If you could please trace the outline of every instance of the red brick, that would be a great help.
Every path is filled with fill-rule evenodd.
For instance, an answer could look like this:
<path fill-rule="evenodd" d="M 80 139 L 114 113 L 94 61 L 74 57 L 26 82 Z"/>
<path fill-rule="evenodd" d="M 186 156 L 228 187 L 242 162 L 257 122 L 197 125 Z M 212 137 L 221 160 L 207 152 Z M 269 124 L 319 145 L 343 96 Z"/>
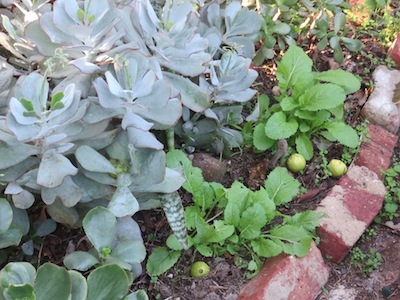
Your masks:
<path fill-rule="evenodd" d="M 357 156 L 355 160 L 355 164 L 359 166 L 365 166 L 376 174 L 381 180 L 383 178 L 381 170 L 387 170 L 391 163 L 391 158 L 393 154 L 393 150 L 396 145 L 398 140 L 398 136 L 394 135 L 383 128 L 382 127 L 370 124 L 369 129 L 370 141 L 362 143 L 360 151 Z"/>
<path fill-rule="evenodd" d="M 396 145 L 398 140 L 398 136 L 394 134 L 393 134 L 382 127 L 377 125 L 369 124 L 368 127 L 368 134 L 369 132 L 371 142 L 375 143 L 391 151 L 395 148 Z"/>
<path fill-rule="evenodd" d="M 376 174 L 367 168 L 354 165 L 350 168 L 348 172 L 328 194 L 321 202 L 319 207 L 315 210 L 326 213 L 329 217 L 321 219 L 320 225 L 317 229 L 317 233 L 321 240 L 318 246 L 324 256 L 334 262 L 338 263 L 342 261 L 381 209 L 386 191 L 385 187 Z"/>
<path fill-rule="evenodd" d="M 354 163 L 359 166 L 364 166 L 371 170 L 381 179 L 383 179 L 382 170 L 387 170 L 391 163 L 391 158 L 394 153 L 385 148 L 377 146 L 375 143 L 363 143 L 360 152 L 358 153 Z"/>
<path fill-rule="evenodd" d="M 391 48 L 388 54 L 389 57 L 393 59 L 396 64 L 397 68 L 400 69 L 400 35 L 399 33 Z"/>
<path fill-rule="evenodd" d="M 314 300 L 321 291 L 321 287 L 326 283 L 329 277 L 330 269 L 325 263 L 320 252 L 313 242 L 311 248 L 307 256 L 299 258 L 282 254 L 276 257 L 267 260 L 259 274 L 255 277 L 244 287 L 237 300 Z"/>

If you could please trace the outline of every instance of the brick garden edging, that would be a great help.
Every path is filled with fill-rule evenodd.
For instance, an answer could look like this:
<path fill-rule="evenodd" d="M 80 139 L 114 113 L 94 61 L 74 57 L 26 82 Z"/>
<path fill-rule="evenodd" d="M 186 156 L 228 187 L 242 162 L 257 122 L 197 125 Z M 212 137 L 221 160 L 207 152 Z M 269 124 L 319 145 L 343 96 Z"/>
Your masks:
<path fill-rule="evenodd" d="M 312 245 L 310 253 L 305 257 L 299 258 L 282 254 L 276 257 L 267 260 L 259 274 L 250 281 L 241 291 L 238 300 L 313 300 L 320 294 L 321 288 L 328 281 L 330 270 L 324 261 L 323 257 L 337 263 L 341 262 L 382 208 L 386 190 L 382 180 L 381 170 L 386 170 L 390 165 L 394 148 L 398 140 L 397 136 L 376 125 L 369 125 L 370 140 L 361 144 L 361 149 L 349 171 L 338 182 L 321 202 L 316 210 L 327 213 L 330 218 L 323 218 L 317 232 L 321 240 L 318 246 Z"/>

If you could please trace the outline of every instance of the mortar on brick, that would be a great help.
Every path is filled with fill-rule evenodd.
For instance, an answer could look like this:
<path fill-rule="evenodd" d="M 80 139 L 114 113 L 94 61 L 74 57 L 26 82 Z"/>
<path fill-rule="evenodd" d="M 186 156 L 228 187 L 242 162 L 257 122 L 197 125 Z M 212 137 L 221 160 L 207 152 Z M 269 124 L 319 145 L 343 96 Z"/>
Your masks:
<path fill-rule="evenodd" d="M 360 187 L 368 193 L 383 196 L 385 196 L 386 190 L 384 185 L 375 173 L 370 170 L 364 166 L 359 166 L 353 165 L 350 169 L 347 174 L 350 179 L 358 183 L 361 186 L 359 187 L 356 186 L 354 187 L 360 189 Z"/>
<path fill-rule="evenodd" d="M 339 185 L 335 185 L 327 197 L 323 199 L 320 205 L 316 210 L 324 213 L 328 215 L 328 218 L 322 218 L 320 222 L 320 226 L 325 228 L 328 232 L 336 232 L 340 237 L 346 245 L 351 246 L 358 240 L 359 236 L 355 237 L 353 232 L 362 232 L 367 228 L 367 224 L 356 219 L 352 215 L 349 211 L 344 205 L 343 200 L 346 191 Z"/>

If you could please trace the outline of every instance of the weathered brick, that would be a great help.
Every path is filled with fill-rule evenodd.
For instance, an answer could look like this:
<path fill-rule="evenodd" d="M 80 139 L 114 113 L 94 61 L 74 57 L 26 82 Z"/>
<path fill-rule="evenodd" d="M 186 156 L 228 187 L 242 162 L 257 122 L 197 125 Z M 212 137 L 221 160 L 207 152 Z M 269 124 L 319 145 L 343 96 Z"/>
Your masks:
<path fill-rule="evenodd" d="M 398 136 L 394 134 L 393 134 L 382 127 L 377 125 L 369 124 L 368 127 L 368 133 L 370 137 L 371 142 L 375 143 L 391 151 L 393 151 L 393 150 L 396 145 L 398 140 Z"/>
<path fill-rule="evenodd" d="M 330 269 L 325 263 L 319 249 L 312 243 L 311 249 L 307 256 L 300 258 L 283 254 L 267 260 L 259 274 L 255 277 L 244 287 L 237 300 L 314 300 L 321 290 L 321 288 L 327 281 L 329 277 Z"/>
<path fill-rule="evenodd" d="M 359 166 L 364 166 L 376 173 L 381 180 L 383 178 L 381 170 L 387 170 L 391 163 L 391 158 L 393 154 L 393 150 L 396 145 L 398 140 L 398 136 L 394 135 L 383 128 L 382 127 L 370 124 L 368 130 L 370 137 L 370 141 L 362 143 L 360 151 L 357 156 L 355 160 L 355 164 Z"/>
<path fill-rule="evenodd" d="M 385 187 L 382 182 L 374 172 L 363 166 L 353 165 L 349 170 L 321 202 L 316 210 L 327 214 L 328 218 L 322 218 L 320 222 L 320 227 L 317 228 L 317 233 L 321 239 L 318 246 L 324 256 L 337 263 L 339 263 L 348 253 L 381 209 L 386 191 Z"/>
<path fill-rule="evenodd" d="M 385 148 L 379 146 L 374 143 L 363 143 L 361 147 L 360 152 L 358 153 L 354 163 L 359 166 L 365 166 L 376 174 L 377 174 L 380 179 L 383 179 L 382 170 L 387 170 L 391 163 L 391 158 L 393 153 L 389 150 Z"/>
<path fill-rule="evenodd" d="M 397 38 L 394 42 L 393 45 L 390 50 L 388 54 L 389 57 L 393 59 L 396 64 L 397 68 L 400 69 L 400 34 L 398 34 Z"/>

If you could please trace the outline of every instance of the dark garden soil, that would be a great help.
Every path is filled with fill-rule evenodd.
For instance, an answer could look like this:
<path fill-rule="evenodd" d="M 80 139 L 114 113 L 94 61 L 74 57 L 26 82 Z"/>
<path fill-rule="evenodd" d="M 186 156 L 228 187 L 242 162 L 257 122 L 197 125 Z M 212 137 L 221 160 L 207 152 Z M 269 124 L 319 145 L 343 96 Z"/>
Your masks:
<path fill-rule="evenodd" d="M 235 266 L 235 257 L 228 255 L 218 258 L 204 258 L 188 249 L 181 257 L 176 265 L 166 273 L 155 279 L 144 274 L 137 279 L 132 286 L 132 291 L 141 288 L 147 289 L 150 299 L 210 300 L 225 299 L 234 300 L 247 281 L 243 270 Z M 400 229 L 396 230 L 383 225 L 372 223 L 369 237 L 360 239 L 356 246 L 368 254 L 371 248 L 382 254 L 382 264 L 373 272 L 364 275 L 365 265 L 359 263 L 352 266 L 350 254 L 341 264 L 328 263 L 331 268 L 331 276 L 318 299 L 323 300 L 400 299 Z M 372 89 L 365 84 L 371 80 L 371 73 L 365 74 L 365 67 L 373 70 L 376 66 L 371 64 L 370 60 L 360 55 L 348 55 L 341 66 L 334 62 L 331 51 L 319 52 L 311 45 L 305 45 L 304 48 L 317 66 L 318 72 L 340 67 L 360 76 L 363 80 L 363 88 L 353 95 L 349 96 L 345 104 L 347 121 L 354 126 L 362 123 L 360 111 Z M 221 180 L 226 186 L 236 180 L 240 181 L 255 191 L 262 185 L 269 171 L 272 158 L 270 153 L 255 154 L 251 149 L 244 148 L 226 161 L 228 171 Z M 317 153 L 314 159 L 302 174 L 297 177 L 308 192 L 279 210 L 286 214 L 293 214 L 301 211 L 314 209 L 335 184 L 336 180 L 323 177 L 322 171 L 317 168 L 322 159 Z M 59 226 L 55 233 L 45 237 L 35 252 L 40 254 L 32 263 L 39 265 L 47 261 L 61 265 L 66 252 L 69 248 L 87 250 L 90 246 L 81 230 L 72 230 Z M 166 239 L 171 233 L 168 224 L 161 210 L 141 212 L 135 217 L 141 227 L 146 246 L 149 252 L 156 247 L 165 244 Z M 273 97 L 271 88 L 275 85 L 273 73 L 276 67 L 272 61 L 261 67 L 253 67 L 260 73 L 256 86 L 259 91 Z M 190 265 L 196 260 L 204 260 L 210 265 L 211 271 L 208 276 L 194 280 L 189 273 Z M 364 51 L 379 59 L 386 57 L 386 49 L 366 36 L 362 41 L 366 44 Z M 343 150 L 340 145 L 333 144 L 328 150 L 327 158 L 340 158 Z M 44 206 L 38 206 L 31 216 L 33 221 L 46 218 Z M 11 260 L 21 260 L 23 253 L 10 253 Z M 395 149 L 394 157 L 400 161 L 400 142 Z M 183 194 L 184 202 L 190 203 L 191 198 Z M 400 217 L 393 220 L 394 224 L 400 223 Z M 279 160 L 276 165 L 284 165 Z M 338 292 L 328 294 L 334 289 Z M 345 290 L 340 295 L 340 289 Z"/>

